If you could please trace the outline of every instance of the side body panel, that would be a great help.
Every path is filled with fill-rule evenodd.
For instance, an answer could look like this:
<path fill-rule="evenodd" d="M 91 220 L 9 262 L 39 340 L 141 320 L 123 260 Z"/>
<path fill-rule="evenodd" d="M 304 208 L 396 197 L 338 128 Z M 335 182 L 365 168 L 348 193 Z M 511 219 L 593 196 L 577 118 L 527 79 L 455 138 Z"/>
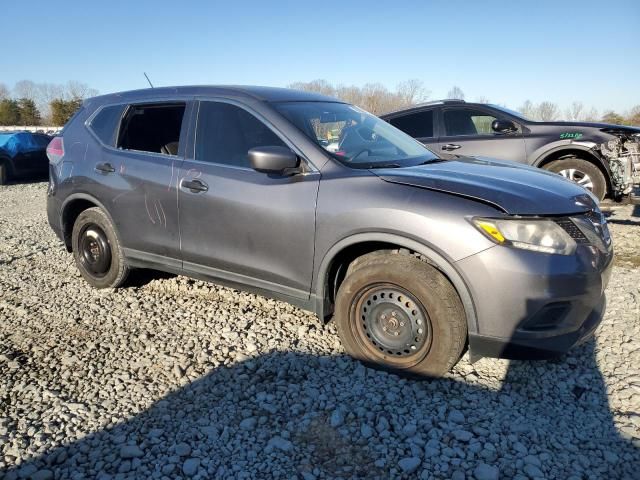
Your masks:
<path fill-rule="evenodd" d="M 450 153 L 465 156 L 482 156 L 525 163 L 527 159 L 525 146 L 522 131 L 506 134 L 493 134 L 462 136 L 458 135 L 448 135 L 444 122 L 445 112 L 469 107 L 454 106 L 450 107 L 446 106 L 439 109 L 438 121 L 440 134 L 437 151 L 441 153 Z M 500 119 L 507 118 L 499 112 L 489 108 L 478 107 L 474 105 L 472 108 Z M 447 150 L 449 145 L 454 146 L 454 150 Z"/>
<path fill-rule="evenodd" d="M 245 283 L 298 298 L 309 299 L 313 262 L 316 203 L 320 174 L 314 167 L 305 173 L 291 176 L 271 175 L 247 168 L 195 160 L 192 149 L 185 160 L 180 173 L 179 203 L 181 222 L 181 251 L 185 270 L 197 272 L 237 283 Z M 276 128 L 266 117 L 267 112 L 258 105 L 249 106 L 238 102 L 231 103 L 246 110 L 278 132 Z M 207 191 L 192 191 L 181 183 L 196 180 L 206 185 Z M 222 98 L 217 102 L 230 103 Z"/>

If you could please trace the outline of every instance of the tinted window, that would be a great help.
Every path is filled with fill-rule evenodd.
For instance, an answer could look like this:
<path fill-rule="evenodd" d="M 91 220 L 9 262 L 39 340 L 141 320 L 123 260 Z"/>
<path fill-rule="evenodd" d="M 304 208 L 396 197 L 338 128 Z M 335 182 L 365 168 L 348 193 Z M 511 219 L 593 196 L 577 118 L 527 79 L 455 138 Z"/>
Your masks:
<path fill-rule="evenodd" d="M 133 105 L 128 108 L 122 123 L 121 131 L 118 141 L 118 146 L 123 149 L 165 154 L 166 155 L 178 155 L 180 133 L 185 109 L 185 103 L 171 104 Z"/>
<path fill-rule="evenodd" d="M 111 146 L 115 146 L 116 135 L 121 117 L 125 107 L 124 105 L 107 106 L 99 111 L 97 115 L 92 119 L 90 126 L 92 130 L 104 144 Z"/>
<path fill-rule="evenodd" d="M 491 130 L 491 124 L 497 118 L 480 110 L 468 109 L 452 109 L 444 111 L 444 121 L 446 133 L 449 136 L 491 135 L 495 133 Z"/>
<path fill-rule="evenodd" d="M 195 156 L 197 160 L 243 167 L 250 167 L 248 152 L 251 148 L 262 146 L 287 146 L 268 126 L 243 109 L 231 104 L 215 102 L 202 102 L 199 109 L 196 138 L 196 149 Z"/>
<path fill-rule="evenodd" d="M 391 119 L 390 123 L 414 138 L 433 137 L 433 111 L 424 111 L 416 113 L 402 116 Z"/>

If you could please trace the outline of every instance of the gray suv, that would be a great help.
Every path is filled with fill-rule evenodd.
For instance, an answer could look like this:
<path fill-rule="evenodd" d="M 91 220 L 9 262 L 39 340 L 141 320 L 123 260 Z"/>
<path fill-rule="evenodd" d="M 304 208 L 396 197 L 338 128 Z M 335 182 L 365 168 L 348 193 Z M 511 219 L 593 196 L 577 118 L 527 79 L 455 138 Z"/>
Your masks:
<path fill-rule="evenodd" d="M 84 279 L 97 288 L 120 287 L 131 268 L 152 268 L 203 279 L 280 299 L 335 321 L 346 352 L 368 364 L 410 374 L 436 376 L 450 370 L 468 346 L 472 360 L 486 355 L 511 358 L 557 356 L 590 336 L 602 318 L 613 253 L 606 222 L 593 196 L 581 187 L 554 174 L 508 162 L 463 158 L 444 160 L 395 127 L 351 105 L 317 94 L 265 87 L 178 87 L 126 92 L 89 99 L 49 147 L 48 222 L 71 253 Z"/>

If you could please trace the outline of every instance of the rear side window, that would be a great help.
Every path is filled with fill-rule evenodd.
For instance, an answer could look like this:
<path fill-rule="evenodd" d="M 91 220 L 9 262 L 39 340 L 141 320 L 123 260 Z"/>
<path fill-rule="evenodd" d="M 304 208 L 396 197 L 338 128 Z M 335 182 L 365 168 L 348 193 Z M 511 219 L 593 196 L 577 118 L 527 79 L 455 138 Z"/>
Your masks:
<path fill-rule="evenodd" d="M 394 126 L 415 138 L 433 137 L 433 111 L 424 111 L 393 118 L 389 122 Z"/>
<path fill-rule="evenodd" d="M 249 168 L 248 152 L 251 148 L 265 146 L 287 146 L 284 142 L 265 124 L 247 111 L 234 105 L 218 102 L 201 102 L 198 115 L 195 156 L 197 160 Z"/>
<path fill-rule="evenodd" d="M 94 134 L 106 145 L 111 146 L 115 146 L 116 139 L 119 125 L 125 105 L 106 106 L 100 110 L 96 116 L 91 120 L 90 127 Z"/>
<path fill-rule="evenodd" d="M 126 150 L 131 150 L 169 155 L 178 155 L 180 135 L 186 104 L 181 102 L 173 102 L 164 104 L 130 105 L 123 117 L 117 147 Z"/>

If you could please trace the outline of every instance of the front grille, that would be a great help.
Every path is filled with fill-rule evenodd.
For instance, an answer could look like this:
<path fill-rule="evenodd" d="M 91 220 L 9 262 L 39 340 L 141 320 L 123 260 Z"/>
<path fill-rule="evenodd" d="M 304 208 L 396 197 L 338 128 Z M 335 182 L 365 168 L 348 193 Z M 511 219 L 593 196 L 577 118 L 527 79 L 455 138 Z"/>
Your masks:
<path fill-rule="evenodd" d="M 582 232 L 578 226 L 569 218 L 559 218 L 554 221 L 565 230 L 577 243 L 582 244 L 586 244 L 590 243 L 586 236 Z"/>

